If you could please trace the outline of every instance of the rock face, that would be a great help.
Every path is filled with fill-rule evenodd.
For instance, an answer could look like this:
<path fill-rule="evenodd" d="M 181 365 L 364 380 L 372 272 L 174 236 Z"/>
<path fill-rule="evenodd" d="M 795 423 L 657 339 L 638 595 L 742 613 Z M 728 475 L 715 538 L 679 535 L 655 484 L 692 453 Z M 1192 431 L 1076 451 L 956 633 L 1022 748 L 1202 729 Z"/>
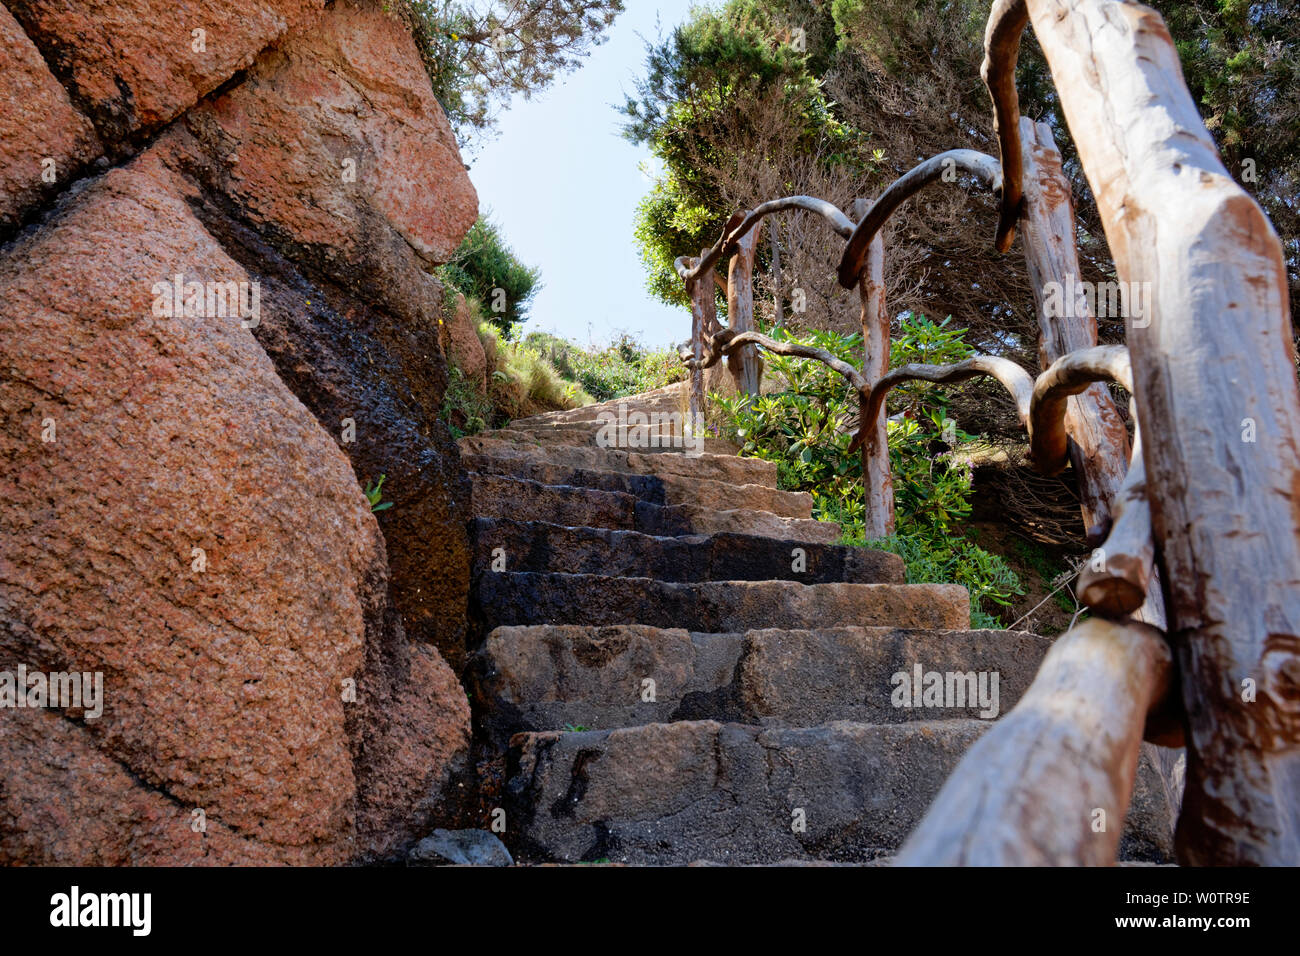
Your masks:
<path fill-rule="evenodd" d="M 5 0 L 76 102 L 95 122 L 115 151 L 128 150 L 135 137 L 172 119 L 227 80 L 291 27 L 314 20 L 325 0 L 214 0 L 159 3 L 143 0 Z"/>
<path fill-rule="evenodd" d="M 446 380 L 437 322 L 443 291 L 422 267 L 446 255 L 474 219 L 477 201 L 407 31 L 376 4 L 301 2 L 171 5 L 9 2 L 18 23 L 3 16 L 0 216 L 45 218 L 0 251 L 4 361 L 0 368 L 0 478 L 8 492 L 0 506 L 0 668 L 102 672 L 105 704 L 98 720 L 70 711 L 6 711 L 0 726 L 0 862 L 63 864 L 314 863 L 399 858 L 436 824 L 458 824 L 469 740 L 469 704 L 438 648 L 462 647 L 469 548 L 464 526 L 469 497 L 454 444 L 436 418 Z M 79 182 L 48 205 L 59 184 L 33 186 L 18 150 L 45 149 L 67 170 L 96 156 L 101 146 L 121 167 Z M 192 29 L 207 29 L 208 56 L 172 61 L 158 54 L 174 41 L 188 49 Z M 166 314 L 175 277 L 208 285 L 174 316 Z M 392 509 L 372 516 L 360 485 L 383 474 Z M 37 112 L 10 126 L 13 96 Z"/>
<path fill-rule="evenodd" d="M 463 295 L 458 294 L 444 327 L 444 347 L 449 357 L 479 393 L 486 392 L 487 357 L 482 342 L 475 327 L 468 305 Z"/>
<path fill-rule="evenodd" d="M 100 155 L 100 144 L 89 121 L 74 109 L 66 91 L 48 71 L 39 52 L 6 8 L 0 5 L 0 101 L 5 107 L 0 113 L 0 240 L 18 223 L 23 213 L 38 204 L 54 183 L 65 183 L 82 165 Z"/>

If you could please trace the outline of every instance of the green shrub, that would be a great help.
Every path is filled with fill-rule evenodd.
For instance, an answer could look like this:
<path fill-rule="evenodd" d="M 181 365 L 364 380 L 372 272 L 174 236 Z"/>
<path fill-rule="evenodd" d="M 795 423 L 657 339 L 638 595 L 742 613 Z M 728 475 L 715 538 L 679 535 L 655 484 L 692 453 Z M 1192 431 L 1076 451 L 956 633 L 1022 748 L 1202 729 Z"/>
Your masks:
<path fill-rule="evenodd" d="M 521 262 L 506 242 L 500 227 L 485 216 L 480 216 L 466 234 L 449 262 L 437 269 L 437 275 L 445 286 L 480 302 L 480 311 L 498 330 L 507 335 L 526 319 L 532 299 L 540 288 L 540 271 Z"/>
<path fill-rule="evenodd" d="M 478 389 L 458 367 L 452 365 L 449 369 L 448 381 L 440 416 L 456 439 L 485 430 L 493 423 L 495 416 L 493 406 L 487 395 L 481 393 Z"/>
<path fill-rule="evenodd" d="M 903 557 L 909 583 L 960 583 L 970 590 L 973 625 L 981 627 L 1000 627 L 992 612 L 1024 592 L 1011 566 L 964 536 L 961 524 L 970 511 L 971 472 L 953 453 L 974 439 L 949 421 L 945 394 L 934 384 L 916 382 L 899 387 L 890 394 L 887 431 L 896 505 L 896 533 L 885 540 L 865 540 L 861 456 L 847 453 L 858 413 L 856 393 L 840 375 L 817 361 L 765 354 L 768 372 L 782 387 L 758 398 L 712 396 L 724 433 L 742 447 L 741 454 L 777 462 L 780 487 L 813 494 L 815 517 L 841 524 L 845 543 L 883 548 Z M 959 361 L 970 354 L 961 329 L 952 327 L 948 318 L 939 323 L 908 313 L 891 345 L 891 368 L 914 362 L 937 364 Z M 814 345 L 860 367 L 862 336 L 819 331 L 797 338 L 778 328 L 771 333 L 774 338 Z"/>
<path fill-rule="evenodd" d="M 456 438 L 501 426 L 513 419 L 549 411 L 573 408 L 596 401 L 577 383 L 566 379 L 539 350 L 527 344 L 503 339 L 492 323 L 484 318 L 478 299 L 466 299 L 486 360 L 486 394 L 458 368 L 451 365 L 441 412 L 442 417 Z"/>
<path fill-rule="evenodd" d="M 598 401 L 606 401 L 662 387 L 685 378 L 686 371 L 675 351 L 668 349 L 649 349 L 625 334 L 609 346 L 587 349 L 547 333 L 533 332 L 524 339 L 525 344 L 544 354 L 563 376 L 578 383 Z"/>

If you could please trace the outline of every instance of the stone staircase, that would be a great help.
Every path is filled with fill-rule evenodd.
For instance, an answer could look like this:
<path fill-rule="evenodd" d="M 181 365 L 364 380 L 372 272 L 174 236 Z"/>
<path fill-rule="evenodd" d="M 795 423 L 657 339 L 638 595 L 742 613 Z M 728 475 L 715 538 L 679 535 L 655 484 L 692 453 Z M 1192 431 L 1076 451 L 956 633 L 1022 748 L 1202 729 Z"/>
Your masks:
<path fill-rule="evenodd" d="M 777 490 L 774 464 L 737 457 L 715 440 L 697 457 L 673 448 L 598 448 L 599 413 L 620 410 L 613 402 L 516 421 L 504 429 L 460 440 L 462 456 L 473 483 L 471 652 L 468 670 L 478 747 L 502 769 L 499 803 L 507 810 L 505 840 L 521 863 L 605 861 L 649 864 L 879 861 L 897 851 L 966 749 L 990 726 L 989 709 L 973 698 L 947 706 L 895 706 L 896 688 L 926 673 L 984 675 L 986 693 L 997 674 L 997 714 L 1008 711 L 1028 686 L 1052 640 L 1026 632 L 969 630 L 969 596 L 959 585 L 905 584 L 902 561 L 892 554 L 838 545 L 839 527 L 811 519 L 811 496 Z M 1129 858 L 1164 862 L 1172 852 L 1172 809 L 1161 777 L 1145 753 L 1121 851 Z M 681 404 L 680 385 L 623 400 L 626 411 L 677 412 Z"/>

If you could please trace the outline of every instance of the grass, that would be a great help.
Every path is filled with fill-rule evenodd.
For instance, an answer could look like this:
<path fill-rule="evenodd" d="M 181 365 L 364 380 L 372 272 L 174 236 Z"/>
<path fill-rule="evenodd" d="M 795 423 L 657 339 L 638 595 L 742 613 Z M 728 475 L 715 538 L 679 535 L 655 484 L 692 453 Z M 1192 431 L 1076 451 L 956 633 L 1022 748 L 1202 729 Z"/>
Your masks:
<path fill-rule="evenodd" d="M 460 369 L 452 365 L 442 408 L 442 417 L 456 438 L 503 425 L 514 419 L 549 411 L 575 408 L 597 400 L 578 383 L 565 378 L 541 350 L 528 343 L 503 339 L 493 325 L 483 318 L 481 306 L 474 300 L 467 299 L 486 358 L 487 370 L 485 393 Z"/>

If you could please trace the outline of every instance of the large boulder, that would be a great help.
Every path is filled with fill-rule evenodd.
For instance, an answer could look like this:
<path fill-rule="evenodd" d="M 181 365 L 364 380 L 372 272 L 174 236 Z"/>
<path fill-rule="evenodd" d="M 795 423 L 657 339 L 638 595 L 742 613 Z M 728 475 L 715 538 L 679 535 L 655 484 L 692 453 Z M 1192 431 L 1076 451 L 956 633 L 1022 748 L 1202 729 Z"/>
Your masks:
<path fill-rule="evenodd" d="M 356 787 L 344 720 L 343 681 L 362 671 L 366 608 L 383 582 L 383 544 L 347 460 L 277 377 L 270 361 L 238 319 L 155 317 L 153 285 L 177 274 L 199 281 L 251 281 L 191 215 L 159 164 L 145 159 L 106 174 L 35 236 L 21 240 L 0 261 L 0 294 L 9 305 L 0 317 L 7 358 L 0 396 L 6 426 L 0 458 L 7 493 L 0 509 L 0 597 L 7 655 L 34 670 L 98 671 L 105 676 L 104 714 L 78 725 L 78 735 L 167 797 L 268 846 L 284 861 L 333 863 L 351 856 Z M 7 801 L 41 799 L 7 790 Z"/>
<path fill-rule="evenodd" d="M 468 501 L 454 444 L 436 418 L 446 377 L 436 327 L 443 293 L 422 266 L 457 243 L 477 205 L 428 86 L 409 35 L 377 11 L 341 4 L 258 59 L 247 80 L 193 110 L 136 160 L 69 191 L 44 223 L 0 253 L 0 288 L 9 306 L 0 320 L 7 358 L 0 375 L 0 476 L 16 490 L 0 506 L 0 638 L 8 659 L 36 671 L 73 669 L 104 674 L 105 712 L 96 720 L 74 712 L 27 712 L 0 733 L 4 762 L 19 767 L 0 792 L 0 861 L 39 863 L 330 863 L 400 858 L 432 825 L 460 823 L 455 798 L 469 751 L 469 710 L 463 689 L 435 647 L 462 645 L 469 562 L 464 523 Z M 158 315 L 160 296 L 178 274 L 184 282 L 231 283 L 259 306 L 255 315 Z M 359 182 L 338 185 L 347 205 L 333 232 L 314 232 L 310 206 L 326 199 L 293 177 L 336 170 L 339 145 L 362 160 Z M 267 137 L 295 156 L 283 178 L 228 176 L 232 148 L 272 157 Z M 423 205 L 402 199 L 401 167 L 378 153 L 405 149 L 417 187 L 434 195 Z M 393 510 L 373 515 L 359 485 L 383 471 Z M 371 29 L 397 65 L 383 66 L 364 34 Z M 335 98 L 307 94 L 314 83 L 334 89 Z"/>
<path fill-rule="evenodd" d="M 473 388 L 481 394 L 487 394 L 487 358 L 483 343 L 478 334 L 470 308 L 463 294 L 457 294 L 454 304 L 448 311 L 443 327 L 444 348 L 449 359 L 459 368 Z"/>
<path fill-rule="evenodd" d="M 0 124 L 0 239 L 13 230 L 27 210 L 39 204 L 56 184 L 63 184 L 101 152 L 99 142 L 89 121 L 73 107 L 67 93 L 47 68 L 38 50 L 5 7 L 0 5 Z"/>
<path fill-rule="evenodd" d="M 259 282 L 269 309 L 254 333 L 287 385 L 341 444 L 362 483 L 385 477 L 384 498 L 394 504 L 380 518 L 389 557 L 393 597 L 410 640 L 434 645 L 454 666 L 462 662 L 469 577 L 469 492 L 454 444 L 438 417 L 448 378 L 438 329 L 444 313 L 445 292 L 426 267 L 449 256 L 477 215 L 477 199 L 411 37 L 403 26 L 374 5 L 341 2 L 257 60 L 243 83 L 189 111 L 154 147 L 192 182 L 190 200 L 208 229 Z"/>
<path fill-rule="evenodd" d="M 185 0 L 163 4 L 153 0 L 5 0 L 7 5 L 71 94 L 73 102 L 93 119 L 107 145 L 116 152 L 127 153 L 140 138 L 183 112 L 249 64 L 272 41 L 318 16 L 326 0 Z"/>

